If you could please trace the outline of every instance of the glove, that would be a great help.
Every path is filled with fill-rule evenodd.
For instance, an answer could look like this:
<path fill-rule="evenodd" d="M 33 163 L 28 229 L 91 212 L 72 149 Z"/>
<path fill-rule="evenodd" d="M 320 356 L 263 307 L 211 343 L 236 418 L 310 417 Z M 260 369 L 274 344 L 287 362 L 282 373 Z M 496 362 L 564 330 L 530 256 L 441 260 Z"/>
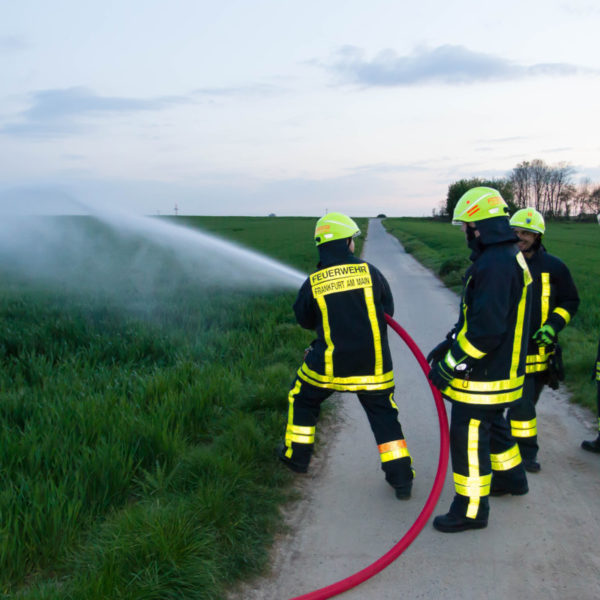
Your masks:
<path fill-rule="evenodd" d="M 463 378 L 469 368 L 472 364 L 474 359 L 466 355 L 457 342 L 451 340 L 451 346 L 442 360 L 435 362 L 430 371 L 428 377 L 434 386 L 441 390 L 445 389 L 449 385 L 450 381 L 456 377 Z"/>
<path fill-rule="evenodd" d="M 433 363 L 441 361 L 448 351 L 453 343 L 453 339 L 445 339 L 430 351 L 426 358 L 428 363 L 433 366 Z"/>
<path fill-rule="evenodd" d="M 448 387 L 449 383 L 453 377 L 453 373 L 443 360 L 434 363 L 428 374 L 428 378 L 435 387 L 441 391 Z"/>
<path fill-rule="evenodd" d="M 533 341 L 539 346 L 545 347 L 551 345 L 555 343 L 557 339 L 557 335 L 553 327 L 548 324 L 544 324 L 541 328 L 537 330 L 533 336 Z"/>

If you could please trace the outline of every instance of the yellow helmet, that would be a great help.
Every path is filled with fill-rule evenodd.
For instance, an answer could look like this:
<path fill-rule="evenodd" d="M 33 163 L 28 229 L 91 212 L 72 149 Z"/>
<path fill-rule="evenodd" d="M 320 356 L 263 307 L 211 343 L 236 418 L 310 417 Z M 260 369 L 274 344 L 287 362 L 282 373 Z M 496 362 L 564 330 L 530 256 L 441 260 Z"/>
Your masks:
<path fill-rule="evenodd" d="M 469 190 L 461 196 L 455 207 L 452 220 L 454 224 L 459 224 L 463 222 L 475 222 L 494 217 L 508 216 L 508 206 L 498 191 L 492 188 L 486 187 L 476 187 Z"/>
<path fill-rule="evenodd" d="M 360 230 L 355 222 L 349 217 L 341 213 L 335 212 L 331 212 L 322 217 L 317 222 L 314 237 L 316 245 L 318 246 L 324 243 L 340 239 L 344 239 L 356 236 L 360 234 Z"/>
<path fill-rule="evenodd" d="M 545 231 L 545 222 L 542 214 L 535 209 L 530 207 L 528 207 L 518 211 L 511 217 L 510 222 L 511 227 L 517 227 L 535 232 L 544 235 Z"/>

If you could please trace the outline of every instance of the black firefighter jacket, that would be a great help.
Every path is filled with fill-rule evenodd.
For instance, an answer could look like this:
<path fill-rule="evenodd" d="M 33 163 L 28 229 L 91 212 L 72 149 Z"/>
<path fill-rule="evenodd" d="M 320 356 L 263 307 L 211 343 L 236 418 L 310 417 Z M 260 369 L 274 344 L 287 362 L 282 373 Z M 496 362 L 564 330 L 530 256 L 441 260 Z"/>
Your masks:
<path fill-rule="evenodd" d="M 525 371 L 531 300 L 531 276 L 523 256 L 516 245 L 517 239 L 505 218 L 493 218 L 476 223 L 481 236 L 470 242 L 472 264 L 465 273 L 459 320 L 453 330 L 455 338 L 451 351 L 454 356 L 461 355 L 466 356 L 466 370 L 458 372 L 442 392 L 450 401 L 496 409 L 505 407 L 521 398 Z"/>
<path fill-rule="evenodd" d="M 298 323 L 304 328 L 316 330 L 317 337 L 311 344 L 311 349 L 297 375 L 307 383 L 324 388 L 343 391 L 375 391 L 392 390 L 394 386 L 392 364 L 387 335 L 387 325 L 383 313 L 394 314 L 393 298 L 387 281 L 376 267 L 355 257 L 348 249 L 346 240 L 339 240 L 319 245 L 320 261 L 315 272 L 310 275 L 301 287 L 294 305 L 294 310 Z"/>
<path fill-rule="evenodd" d="M 569 270 L 565 264 L 558 258 L 546 252 L 542 245 L 531 257 L 526 259 L 529 268 L 533 279 L 532 291 L 531 323 L 527 359 L 527 375 L 548 370 L 548 360 L 553 351 L 539 346 L 531 338 L 542 325 L 547 324 L 551 325 L 557 334 L 565 327 L 576 313 L 580 302 L 577 290 Z"/>

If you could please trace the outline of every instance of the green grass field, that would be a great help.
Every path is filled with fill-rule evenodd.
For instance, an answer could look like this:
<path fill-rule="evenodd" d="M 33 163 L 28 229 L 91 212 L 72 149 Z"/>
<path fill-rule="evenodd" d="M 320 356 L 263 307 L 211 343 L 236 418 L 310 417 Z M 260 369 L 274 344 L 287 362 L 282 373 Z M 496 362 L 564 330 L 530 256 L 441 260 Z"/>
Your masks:
<path fill-rule="evenodd" d="M 544 240 L 547 251 L 561 258 L 568 265 L 578 289 L 581 300 L 579 312 L 560 336 L 566 372 L 565 384 L 571 393 L 572 400 L 596 411 L 595 387 L 590 378 L 595 361 L 600 325 L 600 227 L 589 223 L 573 224 L 549 222 Z M 469 263 L 468 254 L 463 231 L 447 222 L 434 221 L 430 219 L 402 218 L 388 218 L 384 223 L 388 231 L 401 240 L 407 251 L 438 275 L 451 288 L 459 292 L 461 285 L 461 277 Z M 440 332 L 440 340 L 447 332 Z"/>
<path fill-rule="evenodd" d="M 3 598 L 37 599 L 222 599 L 226 587 L 261 570 L 266 564 L 269 545 L 280 524 L 278 506 L 289 497 L 291 474 L 276 461 L 274 449 L 284 432 L 289 385 L 312 334 L 296 325 L 291 307 L 297 291 L 243 291 L 193 282 L 166 251 L 145 251 L 157 274 L 149 299 L 119 259 L 139 248 L 139 239 L 133 243 L 106 232 L 110 239 L 111 284 L 93 289 L 93 272 L 79 291 L 70 271 L 61 272 L 56 286 L 48 276 L 31 282 L 5 264 L 0 270 L 0 559 L 0 592 Z M 208 230 L 261 250 L 307 273 L 317 262 L 317 253 L 312 241 L 315 219 L 255 218 L 180 218 L 175 222 Z M 100 227 L 90 222 L 85 236 L 96 236 Z"/>

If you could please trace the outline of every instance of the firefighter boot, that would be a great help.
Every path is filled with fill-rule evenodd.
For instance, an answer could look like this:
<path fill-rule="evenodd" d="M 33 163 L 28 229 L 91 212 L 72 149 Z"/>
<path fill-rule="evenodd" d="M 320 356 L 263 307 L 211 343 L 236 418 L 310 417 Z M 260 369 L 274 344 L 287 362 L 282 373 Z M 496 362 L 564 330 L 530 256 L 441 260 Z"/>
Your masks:
<path fill-rule="evenodd" d="M 539 462 L 538 462 L 534 459 L 525 459 L 524 457 L 523 462 L 524 467 L 527 472 L 536 473 L 540 471 L 541 470 L 541 466 Z"/>
<path fill-rule="evenodd" d="M 308 469 L 308 465 L 304 465 L 294 462 L 285 456 L 286 448 L 285 444 L 280 444 L 277 448 L 276 452 L 279 459 L 291 470 L 298 473 L 307 473 Z"/>
<path fill-rule="evenodd" d="M 600 453 L 600 433 L 597 438 L 594 440 L 588 441 L 584 441 L 581 443 L 581 447 L 585 450 L 595 453 Z"/>
<path fill-rule="evenodd" d="M 447 533 L 461 532 L 471 529 L 479 529 L 487 527 L 487 519 L 473 519 L 456 515 L 450 512 L 446 514 L 435 517 L 433 525 L 436 530 Z"/>

